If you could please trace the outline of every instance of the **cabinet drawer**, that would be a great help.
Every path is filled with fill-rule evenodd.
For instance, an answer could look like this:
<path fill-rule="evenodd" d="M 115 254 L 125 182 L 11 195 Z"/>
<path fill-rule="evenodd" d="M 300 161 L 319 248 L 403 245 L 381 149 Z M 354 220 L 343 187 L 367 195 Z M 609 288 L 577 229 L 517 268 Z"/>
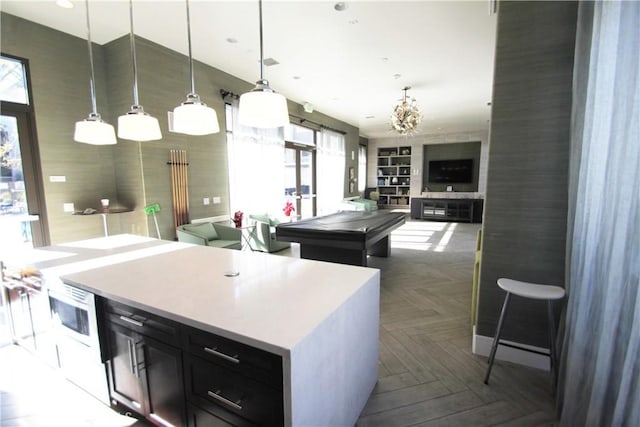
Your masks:
<path fill-rule="evenodd" d="M 188 427 L 252 427 L 256 425 L 236 415 L 222 409 L 215 415 L 191 404 L 188 404 Z"/>
<path fill-rule="evenodd" d="M 270 387 L 262 383 L 225 368 L 220 365 L 203 360 L 197 357 L 187 356 L 185 366 L 187 372 L 186 379 L 187 399 L 220 418 L 225 419 L 225 414 L 231 413 L 257 424 L 264 425 L 283 425 L 283 404 L 282 391 Z"/>
<path fill-rule="evenodd" d="M 280 356 L 210 333 L 188 327 L 184 334 L 186 341 L 186 348 L 192 354 L 213 362 L 241 374 L 266 383 L 278 390 L 282 390 L 282 360 Z"/>
<path fill-rule="evenodd" d="M 141 334 L 155 338 L 163 342 L 177 346 L 180 346 L 180 328 L 179 324 L 169 320 L 130 306 L 110 300 L 104 300 L 105 320 L 118 324 Z"/>

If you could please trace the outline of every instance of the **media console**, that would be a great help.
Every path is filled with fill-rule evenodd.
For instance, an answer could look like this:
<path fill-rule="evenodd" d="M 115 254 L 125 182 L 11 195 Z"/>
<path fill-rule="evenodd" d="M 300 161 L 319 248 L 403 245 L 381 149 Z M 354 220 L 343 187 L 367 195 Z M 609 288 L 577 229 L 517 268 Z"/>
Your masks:
<path fill-rule="evenodd" d="M 440 198 L 411 198 L 411 219 L 421 219 L 451 221 L 462 222 L 482 222 L 483 199 Z"/>

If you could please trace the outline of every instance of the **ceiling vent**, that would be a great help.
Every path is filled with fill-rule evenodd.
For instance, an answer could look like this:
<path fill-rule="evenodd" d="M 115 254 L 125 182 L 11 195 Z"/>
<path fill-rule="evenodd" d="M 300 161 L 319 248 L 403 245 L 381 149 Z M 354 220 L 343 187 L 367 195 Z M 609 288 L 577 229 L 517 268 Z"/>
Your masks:
<path fill-rule="evenodd" d="M 267 58 L 263 60 L 263 64 L 268 67 L 269 66 L 271 66 L 279 64 L 279 62 L 272 58 Z"/>

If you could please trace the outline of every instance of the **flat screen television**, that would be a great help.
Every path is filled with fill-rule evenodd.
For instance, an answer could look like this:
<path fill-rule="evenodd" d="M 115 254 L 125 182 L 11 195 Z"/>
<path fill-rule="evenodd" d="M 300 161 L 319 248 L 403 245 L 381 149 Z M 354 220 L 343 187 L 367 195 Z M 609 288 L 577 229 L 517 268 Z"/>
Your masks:
<path fill-rule="evenodd" d="M 473 159 L 456 159 L 454 160 L 437 160 L 429 161 L 429 173 L 428 175 L 430 183 L 473 183 Z"/>

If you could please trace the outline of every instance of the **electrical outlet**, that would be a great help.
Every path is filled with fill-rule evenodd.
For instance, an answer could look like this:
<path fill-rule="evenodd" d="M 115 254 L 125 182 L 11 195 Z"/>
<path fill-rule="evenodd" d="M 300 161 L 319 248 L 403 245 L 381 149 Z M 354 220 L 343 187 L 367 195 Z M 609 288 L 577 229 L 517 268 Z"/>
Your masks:
<path fill-rule="evenodd" d="M 63 206 L 63 211 L 66 212 L 74 212 L 74 204 L 72 203 L 64 203 Z"/>
<path fill-rule="evenodd" d="M 203 204 L 205 205 L 209 205 L 210 203 L 210 199 L 208 197 L 204 197 L 206 198 L 203 198 Z"/>
<path fill-rule="evenodd" d="M 49 181 L 52 182 L 66 182 L 66 176 L 57 176 L 51 175 L 53 176 L 49 176 Z"/>
<path fill-rule="evenodd" d="M 214 196 L 212 199 L 213 199 L 213 204 L 220 204 L 221 202 L 221 198 L 219 197 Z"/>

